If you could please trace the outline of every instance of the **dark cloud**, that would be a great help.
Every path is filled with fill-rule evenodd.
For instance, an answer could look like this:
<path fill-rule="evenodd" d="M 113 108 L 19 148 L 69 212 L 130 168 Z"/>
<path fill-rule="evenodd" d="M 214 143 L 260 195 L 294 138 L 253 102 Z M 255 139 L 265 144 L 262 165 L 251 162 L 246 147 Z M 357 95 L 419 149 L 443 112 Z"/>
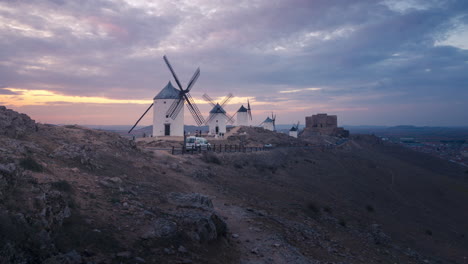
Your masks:
<path fill-rule="evenodd" d="M 0 74 L 0 79 L 13 87 L 32 89 L 46 89 L 68 95 L 101 96 L 118 99 L 144 99 L 153 97 L 171 77 L 162 60 L 162 55 L 167 54 L 183 83 L 187 83 L 197 66 L 201 67 L 201 76 L 193 91 L 196 97 L 207 91 L 211 96 L 222 96 L 228 92 L 241 96 L 251 96 L 262 102 L 272 102 L 271 108 L 293 101 L 295 105 L 311 106 L 309 111 L 333 109 L 368 109 L 379 112 L 383 104 L 392 105 L 395 112 L 405 118 L 405 112 L 400 106 L 412 103 L 417 111 L 428 112 L 428 108 L 440 107 L 440 113 L 424 120 L 440 119 L 441 124 L 446 122 L 447 111 L 459 116 L 468 111 L 467 104 L 458 104 L 461 98 L 468 98 L 468 63 L 468 50 L 444 42 L 456 27 L 468 24 L 468 2 L 461 0 L 412 1 L 412 6 L 399 0 L 389 1 L 364 0 L 360 1 L 321 0 L 269 1 L 227 1 L 222 4 L 201 0 L 188 3 L 161 1 L 140 5 L 118 1 L 52 1 L 0 2 Z M 348 113 L 346 117 L 352 122 L 366 123 L 359 112 L 354 117 Z M 280 91 L 303 89 L 317 86 L 323 90 L 286 93 Z M 454 117 L 450 122 L 454 124 L 461 121 Z M 419 120 L 407 120 L 403 123 L 415 123 Z"/>

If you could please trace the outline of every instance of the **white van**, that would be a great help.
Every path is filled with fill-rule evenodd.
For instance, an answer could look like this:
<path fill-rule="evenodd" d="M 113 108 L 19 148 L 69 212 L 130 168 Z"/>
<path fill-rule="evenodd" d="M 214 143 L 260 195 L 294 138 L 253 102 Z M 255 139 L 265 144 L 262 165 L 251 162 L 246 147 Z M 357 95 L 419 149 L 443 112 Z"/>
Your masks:
<path fill-rule="evenodd" d="M 189 150 L 193 148 L 198 149 L 206 150 L 211 148 L 211 146 L 205 138 L 192 136 L 186 138 L 186 149 Z"/>

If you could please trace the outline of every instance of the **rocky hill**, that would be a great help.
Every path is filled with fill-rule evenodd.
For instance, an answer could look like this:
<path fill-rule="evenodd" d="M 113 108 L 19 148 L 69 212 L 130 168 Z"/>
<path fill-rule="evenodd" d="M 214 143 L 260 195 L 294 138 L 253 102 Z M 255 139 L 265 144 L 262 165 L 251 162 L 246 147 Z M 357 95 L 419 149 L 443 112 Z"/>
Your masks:
<path fill-rule="evenodd" d="M 278 148 L 267 152 L 184 155 L 173 156 L 163 151 L 155 151 L 111 133 L 74 126 L 54 126 L 38 124 L 25 115 L 0 107 L 0 263 L 464 263 L 467 257 L 468 203 L 468 175 L 466 170 L 451 163 L 382 142 L 371 136 L 355 136 L 339 147 L 307 149 L 293 148 Z M 241 131 L 231 139 L 261 144 L 265 138 L 278 144 L 291 145 L 288 138 L 282 139 L 272 132 L 248 130 Z M 327 142 L 332 138 L 313 138 L 308 142 Z"/>

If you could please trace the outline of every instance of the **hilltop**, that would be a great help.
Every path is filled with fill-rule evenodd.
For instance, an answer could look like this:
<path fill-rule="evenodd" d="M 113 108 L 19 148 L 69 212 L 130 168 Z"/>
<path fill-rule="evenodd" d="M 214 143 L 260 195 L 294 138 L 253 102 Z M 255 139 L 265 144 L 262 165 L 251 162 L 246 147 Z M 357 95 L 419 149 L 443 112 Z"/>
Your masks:
<path fill-rule="evenodd" d="M 406 149 L 371 136 L 353 136 L 339 147 L 306 149 L 285 147 L 296 144 L 320 144 L 339 139 L 319 137 L 298 139 L 255 128 L 242 128 L 225 141 L 255 144 L 273 143 L 278 147 L 266 152 L 246 153 L 207 153 L 196 155 L 171 155 L 164 151 L 157 151 L 113 133 L 76 126 L 55 126 L 38 124 L 25 115 L 0 107 L 0 263 L 463 263 L 468 243 L 465 232 L 468 228 L 468 175 L 465 169 L 452 163 Z"/>

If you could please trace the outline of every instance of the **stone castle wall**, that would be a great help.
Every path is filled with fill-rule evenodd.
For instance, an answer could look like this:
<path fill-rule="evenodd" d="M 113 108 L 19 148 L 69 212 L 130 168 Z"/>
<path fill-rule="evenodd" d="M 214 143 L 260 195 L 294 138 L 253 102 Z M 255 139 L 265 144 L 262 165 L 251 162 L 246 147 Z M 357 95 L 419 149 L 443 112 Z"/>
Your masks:
<path fill-rule="evenodd" d="M 328 115 L 324 113 L 318 114 L 306 117 L 306 126 L 302 134 L 303 136 L 318 135 L 326 135 L 344 137 L 349 137 L 349 131 L 345 130 L 337 125 L 337 115 Z"/>
<path fill-rule="evenodd" d="M 337 117 L 336 115 L 318 114 L 317 115 L 313 115 L 309 117 L 306 117 L 306 127 L 327 128 L 336 128 L 337 126 Z"/>

